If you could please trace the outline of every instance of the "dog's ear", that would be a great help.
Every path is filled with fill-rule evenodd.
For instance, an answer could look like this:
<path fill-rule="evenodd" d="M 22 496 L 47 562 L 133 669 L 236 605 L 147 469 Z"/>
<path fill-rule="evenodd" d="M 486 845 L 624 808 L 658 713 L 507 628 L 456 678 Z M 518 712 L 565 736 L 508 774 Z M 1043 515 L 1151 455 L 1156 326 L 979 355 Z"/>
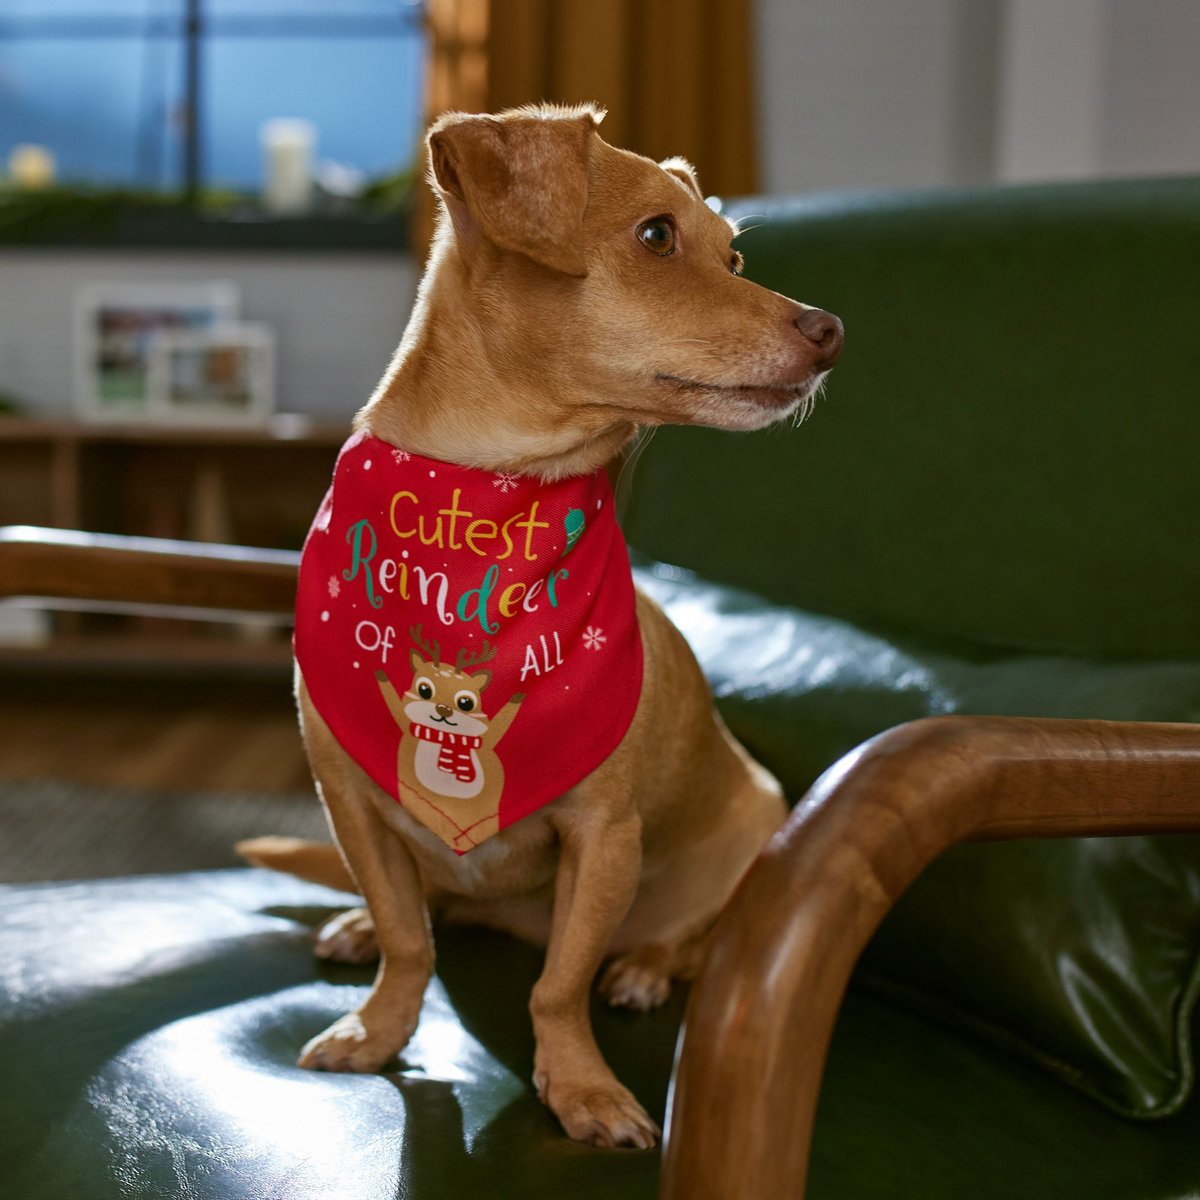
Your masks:
<path fill-rule="evenodd" d="M 682 182 L 698 199 L 704 199 L 694 168 L 685 158 L 678 156 L 661 161 L 658 165 L 664 170 Z"/>
<path fill-rule="evenodd" d="M 598 118 L 590 110 L 571 117 L 447 115 L 432 128 L 428 138 L 433 178 L 457 224 L 464 214 L 485 238 L 504 250 L 515 251 L 553 270 L 581 278 L 588 273 L 583 252 L 582 221 L 588 198 L 588 160 Z"/>

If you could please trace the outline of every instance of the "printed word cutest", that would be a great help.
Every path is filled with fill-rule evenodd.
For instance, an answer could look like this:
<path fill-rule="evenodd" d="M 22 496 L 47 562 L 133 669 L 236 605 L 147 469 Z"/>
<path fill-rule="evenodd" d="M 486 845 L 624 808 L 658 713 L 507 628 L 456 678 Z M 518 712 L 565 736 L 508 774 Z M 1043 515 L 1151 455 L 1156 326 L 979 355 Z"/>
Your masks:
<path fill-rule="evenodd" d="M 472 510 L 459 508 L 462 490 L 455 487 L 448 507 L 438 509 L 432 520 L 425 514 L 416 512 L 422 503 L 415 493 L 405 490 L 397 491 L 392 498 L 388 514 L 392 529 L 398 538 L 407 539 L 416 536 L 421 544 L 456 551 L 466 548 L 475 554 L 501 561 L 511 556 L 515 549 L 511 530 L 523 531 L 523 556 L 528 561 L 535 561 L 538 556 L 533 549 L 534 530 L 550 528 L 550 523 L 536 519 L 540 501 L 534 500 L 528 512 L 516 513 L 500 524 L 491 519 L 476 517 Z M 493 545 L 498 540 L 503 542 L 505 549 L 497 554 Z"/>

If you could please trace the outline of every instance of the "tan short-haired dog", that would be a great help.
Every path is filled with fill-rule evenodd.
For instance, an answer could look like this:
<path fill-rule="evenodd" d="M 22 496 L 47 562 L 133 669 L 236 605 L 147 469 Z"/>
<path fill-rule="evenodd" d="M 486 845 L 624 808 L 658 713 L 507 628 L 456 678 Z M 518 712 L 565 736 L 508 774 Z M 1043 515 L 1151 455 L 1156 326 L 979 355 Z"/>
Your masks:
<path fill-rule="evenodd" d="M 462 466 L 553 481 L 594 472 L 627 446 L 641 427 L 673 422 L 748 431 L 768 426 L 808 402 L 840 352 L 843 334 L 837 318 L 741 279 L 732 225 L 706 206 L 691 166 L 677 158 L 660 164 L 604 143 L 596 130 L 603 114 L 592 108 L 536 107 L 483 116 L 448 114 L 430 129 L 431 180 L 443 204 L 436 236 L 410 323 L 386 374 L 356 426 L 404 451 Z M 684 639 L 651 601 L 639 594 L 635 605 L 644 658 L 640 700 L 623 740 L 604 762 L 559 798 L 458 855 L 365 773 L 332 736 L 298 671 L 297 696 L 307 753 L 350 879 L 330 852 L 274 838 L 242 846 L 250 861 L 359 891 L 368 906 L 331 922 L 319 935 L 318 954 L 354 962 L 381 955 L 377 978 L 365 1002 L 303 1048 L 301 1065 L 328 1070 L 375 1071 L 402 1049 L 416 1025 L 434 959 L 429 916 L 494 926 L 546 946 L 545 966 L 529 1004 L 536 1036 L 534 1085 L 571 1137 L 601 1145 L 653 1146 L 658 1129 L 636 1099 L 615 1078 L 596 1046 L 588 1014 L 588 994 L 602 962 L 611 960 L 600 986 L 612 1003 L 644 1008 L 663 1002 L 672 980 L 693 975 L 705 935 L 736 883 L 786 813 L 780 787 L 736 742 L 714 711 L 705 681 Z M 384 677 L 384 698 L 398 723 L 402 700 Z M 412 670 L 432 664 L 435 654 L 411 652 Z M 487 696 L 481 676 L 463 705 Z"/>

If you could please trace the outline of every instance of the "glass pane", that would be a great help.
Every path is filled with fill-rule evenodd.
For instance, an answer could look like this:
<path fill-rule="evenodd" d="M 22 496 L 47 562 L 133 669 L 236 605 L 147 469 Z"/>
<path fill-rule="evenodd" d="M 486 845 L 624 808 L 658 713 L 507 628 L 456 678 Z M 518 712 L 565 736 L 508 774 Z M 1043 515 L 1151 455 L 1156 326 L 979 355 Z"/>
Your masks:
<path fill-rule="evenodd" d="M 178 7 L 181 0 L 3 0 L 0 4 L 0 28 L 4 28 L 10 19 L 19 20 L 23 23 L 27 17 L 54 18 L 56 22 L 63 18 L 80 17 L 118 16 L 125 18 L 132 16 L 143 16 L 149 13 L 174 12 Z"/>
<path fill-rule="evenodd" d="M 421 37 L 411 36 L 390 38 L 213 38 L 205 50 L 205 170 L 210 182 L 257 188 L 262 180 L 261 124 L 271 118 L 307 118 L 317 127 L 316 161 L 334 160 L 375 176 L 411 165 L 418 146 L 420 122 Z"/>
<path fill-rule="evenodd" d="M 421 5 L 414 0 L 203 0 L 207 12 L 214 16 L 239 15 L 264 16 L 279 16 L 311 15 L 347 17 L 405 17 L 410 11 L 419 9 Z"/>
<path fill-rule="evenodd" d="M 38 39 L 0 40 L 0 169 L 14 144 L 29 142 L 46 145 L 56 157 L 60 180 L 157 185 L 174 173 L 177 154 L 167 121 L 179 90 L 180 55 L 175 44 L 167 39 Z"/>
<path fill-rule="evenodd" d="M 272 117 L 304 117 L 318 127 L 317 161 L 332 159 L 374 176 L 409 165 L 418 147 L 423 36 L 416 8 L 401 0 L 205 0 L 204 10 L 213 18 L 202 46 L 201 107 L 205 182 L 256 190 L 262 178 L 259 126 Z M 179 186 L 181 153 L 177 119 L 183 94 L 183 44 L 177 33 L 184 0 L 0 0 L 0 171 L 13 144 L 31 142 L 47 146 L 57 158 L 59 179 L 152 186 Z M 79 18 L 84 26 L 70 37 L 70 18 Z M 163 36 L 162 18 L 170 18 L 170 36 Z M 153 26 L 161 36 L 140 36 Z"/>

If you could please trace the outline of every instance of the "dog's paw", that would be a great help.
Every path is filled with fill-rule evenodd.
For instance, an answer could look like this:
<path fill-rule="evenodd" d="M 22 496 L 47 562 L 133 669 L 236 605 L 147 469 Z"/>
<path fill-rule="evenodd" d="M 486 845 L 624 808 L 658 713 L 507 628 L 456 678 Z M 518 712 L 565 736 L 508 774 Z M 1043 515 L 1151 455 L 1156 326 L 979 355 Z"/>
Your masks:
<path fill-rule="evenodd" d="M 557 1116 L 568 1136 L 577 1141 L 604 1148 L 627 1147 L 650 1150 L 661 1135 L 661 1131 L 632 1094 L 615 1079 L 580 1085 L 554 1083 L 548 1085 L 546 1079 L 534 1077 L 539 1096 Z"/>
<path fill-rule="evenodd" d="M 324 923 L 315 933 L 314 952 L 317 957 L 345 964 L 363 964 L 376 961 L 380 954 L 374 926 L 369 913 L 365 908 L 357 908 L 342 913 Z"/>
<path fill-rule="evenodd" d="M 309 1041 L 302 1050 L 298 1062 L 299 1066 L 306 1069 L 336 1072 L 370 1073 L 378 1070 L 399 1052 L 408 1041 L 417 1023 L 415 1018 L 408 1027 L 399 1029 L 387 1035 L 370 1029 L 360 1012 L 352 1012 L 342 1017 L 326 1030 Z"/>
<path fill-rule="evenodd" d="M 668 998 L 671 987 L 670 965 L 668 956 L 661 948 L 651 947 L 615 958 L 600 977 L 598 989 L 611 1006 L 647 1011 L 663 1004 Z"/>

